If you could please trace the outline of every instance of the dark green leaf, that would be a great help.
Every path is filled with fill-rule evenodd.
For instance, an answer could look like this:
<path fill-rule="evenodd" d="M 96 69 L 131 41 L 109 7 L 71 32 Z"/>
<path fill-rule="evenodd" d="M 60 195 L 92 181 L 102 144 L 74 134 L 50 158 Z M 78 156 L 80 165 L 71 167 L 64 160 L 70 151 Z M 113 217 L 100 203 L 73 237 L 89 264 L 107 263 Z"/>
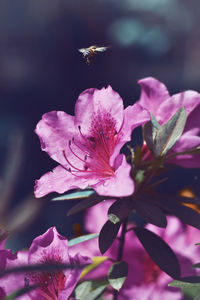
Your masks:
<path fill-rule="evenodd" d="M 168 284 L 170 286 L 176 287 L 180 287 L 183 288 L 181 287 L 192 286 L 199 286 L 200 288 L 200 277 L 196 276 L 192 276 L 188 277 L 184 277 L 179 279 L 180 280 L 175 280 Z"/>
<path fill-rule="evenodd" d="M 158 130 L 157 131 L 155 136 L 154 143 L 155 147 L 154 148 L 154 152 L 155 156 L 164 156 L 174 145 L 177 142 L 181 135 L 184 129 L 187 117 L 186 112 L 184 107 L 181 107 L 171 119 Z"/>
<path fill-rule="evenodd" d="M 114 241 L 117 236 L 118 232 L 120 228 L 121 224 L 120 222 L 116 224 L 111 223 L 109 220 L 104 224 L 104 225 L 101 230 L 99 236 L 99 248 L 102 254 L 104 254 L 110 247 Z"/>
<path fill-rule="evenodd" d="M 154 134 L 153 127 L 151 121 L 150 121 L 146 123 L 143 128 L 143 132 L 144 140 L 145 140 L 148 147 L 151 152 L 154 153 L 154 137 L 153 139 Z"/>
<path fill-rule="evenodd" d="M 199 229 L 200 229 L 200 214 L 194 210 L 177 202 L 173 199 L 168 198 L 161 196 L 158 200 L 158 204 L 164 208 L 167 212 L 176 216 L 182 220 L 183 222 Z"/>
<path fill-rule="evenodd" d="M 160 227 L 165 228 L 167 224 L 167 220 L 165 215 L 159 207 L 147 202 L 141 201 L 135 201 L 134 204 L 136 211 L 139 215 L 145 222 L 153 224 Z"/>
<path fill-rule="evenodd" d="M 67 215 L 70 216 L 72 215 L 80 212 L 95 205 L 99 203 L 105 199 L 105 197 L 102 197 L 95 195 L 94 196 L 86 199 L 81 200 L 79 203 L 74 206 L 68 211 Z"/>
<path fill-rule="evenodd" d="M 120 290 L 123 285 L 128 273 L 128 264 L 125 262 L 121 261 L 116 263 L 111 266 L 108 272 L 108 280 L 112 287 L 118 291 Z"/>
<path fill-rule="evenodd" d="M 200 300 L 199 296 L 200 288 L 198 286 L 194 286 L 194 285 L 192 286 L 186 286 L 181 288 L 183 295 L 185 295 L 187 300 L 191 299 L 196 300 Z"/>
<path fill-rule="evenodd" d="M 156 119 L 152 113 L 150 113 L 151 117 L 151 121 L 147 122 L 144 126 L 143 131 L 144 139 L 146 142 L 148 147 L 153 154 L 154 152 L 155 144 L 155 140 L 158 130 L 162 129 L 161 128 L 161 125 L 158 123 Z"/>
<path fill-rule="evenodd" d="M 94 300 L 98 298 L 96 297 L 99 297 L 108 285 L 109 284 L 108 281 L 93 282 L 91 281 L 86 281 L 80 284 L 79 284 L 75 290 L 75 296 L 77 300 Z"/>
<path fill-rule="evenodd" d="M 48 264 L 44 264 L 26 265 L 22 265 L 18 267 L 16 267 L 10 268 L 0 272 L 0 278 L 8 274 L 13 273 L 34 272 L 37 272 L 48 271 L 48 272 L 66 269 L 83 269 L 84 267 L 88 265 L 88 264 L 77 265 L 73 264 L 60 264 L 50 263 Z"/>
<path fill-rule="evenodd" d="M 119 222 L 123 222 L 125 218 L 129 215 L 132 209 L 133 205 L 133 201 L 129 199 L 121 199 L 123 200 L 118 200 L 113 203 L 110 207 L 108 211 L 108 217 L 111 222 L 115 224 Z"/>
<path fill-rule="evenodd" d="M 64 195 L 53 198 L 51 201 L 56 201 L 71 200 L 85 198 L 87 198 L 96 193 L 94 192 L 96 191 L 90 190 L 82 190 L 84 191 L 79 191 L 71 193 L 64 194 Z"/>
<path fill-rule="evenodd" d="M 176 256 L 172 250 L 159 236 L 143 227 L 135 227 L 134 230 L 135 233 L 145 249 L 154 262 L 160 267 L 160 269 L 167 273 L 170 276 L 177 279 L 180 277 L 180 268 L 179 263 Z"/>
<path fill-rule="evenodd" d="M 98 234 L 86 234 L 88 235 L 84 235 L 73 239 L 68 242 L 68 246 L 70 247 L 83 242 L 96 238 L 100 235 Z"/>

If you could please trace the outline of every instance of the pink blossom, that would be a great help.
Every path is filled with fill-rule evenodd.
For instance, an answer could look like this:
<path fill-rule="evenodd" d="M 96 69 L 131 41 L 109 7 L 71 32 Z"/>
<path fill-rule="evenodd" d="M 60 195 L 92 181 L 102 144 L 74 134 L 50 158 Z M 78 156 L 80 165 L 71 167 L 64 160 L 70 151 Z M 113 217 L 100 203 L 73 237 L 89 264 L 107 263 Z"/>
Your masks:
<path fill-rule="evenodd" d="M 68 243 L 65 237 L 61 236 L 57 231 L 55 227 L 51 227 L 42 235 L 35 238 L 32 243 L 28 252 L 23 252 L 21 251 L 16 254 L 14 258 L 9 256 L 9 250 L 0 250 L 7 253 L 5 258 L 6 260 L 6 264 L 4 264 L 4 269 L 15 266 L 25 265 L 46 264 L 50 263 L 59 264 L 69 264 L 74 266 L 74 268 L 57 271 L 45 271 L 29 272 L 25 274 L 17 274 L 4 276 L 0 280 L 0 287 L 5 294 L 7 295 L 16 290 L 25 286 L 38 285 L 38 288 L 25 295 L 18 298 L 21 300 L 67 300 L 78 282 L 82 267 L 91 262 L 89 258 L 77 254 L 74 256 L 69 255 L 68 250 Z M 14 262 L 10 262 L 12 258 Z M 3 270 L 2 265 L 0 270 Z"/>
<path fill-rule="evenodd" d="M 141 87 L 141 96 L 138 102 L 142 107 L 146 109 L 153 114 L 161 125 L 167 122 L 181 107 L 185 108 L 187 115 L 187 120 L 183 134 L 171 150 L 169 154 L 186 151 L 200 146 L 200 139 L 199 135 L 200 131 L 200 93 L 190 90 L 179 93 L 172 96 L 171 97 L 165 85 L 152 77 L 148 77 L 138 81 Z M 185 155 L 179 155 L 169 161 L 171 163 L 191 168 L 200 167 L 200 155 L 194 154 L 189 154 Z M 144 146 L 145 157 L 149 156 L 151 152 L 147 151 L 146 146 Z"/>
<path fill-rule="evenodd" d="M 132 194 L 134 190 L 134 183 L 130 175 L 131 166 L 127 163 L 124 155 L 119 153 L 120 149 L 126 142 L 130 140 L 132 130 L 139 125 L 143 124 L 149 120 L 149 113 L 138 104 L 123 109 L 123 102 L 120 96 L 109 86 L 100 90 L 94 89 L 89 89 L 80 94 L 75 106 L 75 117 L 60 111 L 54 111 L 44 114 L 41 121 L 37 125 L 36 132 L 40 139 L 42 150 L 47 152 L 51 158 L 58 162 L 59 166 L 42 176 L 35 184 L 35 193 L 36 197 L 41 197 L 51 192 L 55 192 L 62 193 L 71 189 L 77 188 L 84 189 L 90 186 L 100 195 L 119 196 L 127 196 Z"/>
<path fill-rule="evenodd" d="M 158 268 L 146 252 L 132 231 L 129 231 L 126 235 L 123 260 L 127 262 L 129 266 L 129 270 L 127 278 L 119 294 L 119 300 L 141 300 L 161 300 L 159 299 L 168 300 L 182 300 L 182 295 L 179 289 L 169 288 L 168 283 L 173 279 Z M 196 274 L 196 270 L 191 268 L 192 264 L 197 263 L 200 258 L 200 247 L 194 245 L 199 241 L 200 237 L 198 230 L 190 226 L 185 226 L 176 217 L 168 217 L 168 224 L 166 229 L 162 229 L 150 224 L 146 227 L 157 234 L 168 243 L 175 252 L 181 265 L 182 276 L 191 276 Z M 88 210 L 85 219 L 85 226 L 89 232 L 98 232 L 105 222 L 107 210 L 110 205 L 109 201 L 105 201 L 89 209 Z M 92 257 L 101 255 L 98 248 L 98 244 L 97 240 L 92 240 L 78 245 L 82 254 Z M 106 277 L 107 275 L 108 269 L 113 262 L 107 261 L 100 265 L 97 269 L 87 275 L 87 278 L 93 278 Z M 119 243 L 117 239 L 105 254 L 105 256 L 116 259 Z M 70 248 L 70 252 L 77 251 L 78 246 L 74 249 Z M 100 219 L 103 222 L 100 224 Z"/>

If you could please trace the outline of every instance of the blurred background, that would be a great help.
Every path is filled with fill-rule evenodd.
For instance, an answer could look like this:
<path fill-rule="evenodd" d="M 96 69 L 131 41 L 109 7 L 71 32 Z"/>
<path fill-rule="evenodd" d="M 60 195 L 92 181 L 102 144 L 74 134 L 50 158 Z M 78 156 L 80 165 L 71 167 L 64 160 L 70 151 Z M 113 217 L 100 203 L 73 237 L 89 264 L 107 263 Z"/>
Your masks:
<path fill-rule="evenodd" d="M 42 233 L 52 225 L 56 225 L 59 232 L 70 238 L 76 234 L 73 230 L 75 224 L 80 221 L 82 216 L 66 217 L 67 211 L 75 202 L 48 202 L 52 195 L 42 199 L 33 199 L 34 180 L 57 165 L 49 158 L 47 154 L 41 151 L 39 141 L 34 131 L 36 125 L 43 113 L 53 110 L 63 110 L 73 115 L 75 101 L 80 93 L 84 90 L 91 87 L 100 88 L 109 84 L 120 94 L 126 107 L 139 99 L 140 90 L 136 80 L 148 76 L 153 76 L 164 82 L 168 87 L 171 94 L 187 89 L 193 89 L 199 91 L 200 83 L 200 2 L 193 0 L 93 0 L 20 0 L 16 1 L 6 0 L 0 0 L 0 105 L 0 188 L 1 196 L 0 209 L 1 225 L 7 223 L 9 229 L 16 229 L 15 235 L 9 239 L 8 246 L 17 249 L 28 246 L 34 237 Z M 166 188 L 173 193 L 185 186 L 199 187 L 199 170 L 184 170 L 176 168 L 173 172 Z M 107 51 L 96 56 L 88 67 L 78 49 L 92 45 L 109 46 Z"/>

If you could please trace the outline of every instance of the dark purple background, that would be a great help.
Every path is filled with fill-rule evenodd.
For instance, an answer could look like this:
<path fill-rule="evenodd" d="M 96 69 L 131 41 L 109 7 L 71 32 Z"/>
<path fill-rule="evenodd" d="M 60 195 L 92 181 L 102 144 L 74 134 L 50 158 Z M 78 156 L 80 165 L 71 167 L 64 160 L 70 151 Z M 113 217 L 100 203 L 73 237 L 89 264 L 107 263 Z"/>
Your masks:
<path fill-rule="evenodd" d="M 40 150 L 39 140 L 34 133 L 34 129 L 43 113 L 53 110 L 64 110 L 72 115 L 77 97 L 83 90 L 92 87 L 100 88 L 109 84 L 123 97 L 125 106 L 131 104 L 139 98 L 139 88 L 137 84 L 138 79 L 151 75 L 161 80 L 168 86 L 171 93 L 178 92 L 185 89 L 199 89 L 200 75 L 200 23 L 199 18 L 200 2 L 193 0 L 148 0 L 144 1 L 136 0 L 34 0 L 1 0 L 0 5 L 0 99 L 1 103 L 0 116 L 0 160 L 2 167 L 0 172 L 3 181 L 3 169 L 10 145 L 9 140 L 14 130 L 18 129 L 24 137 L 24 151 L 21 169 L 16 186 L 10 186 L 14 189 L 13 204 L 17 204 L 33 190 L 34 180 L 56 165 L 47 155 Z M 66 218 L 66 211 L 73 203 L 48 203 L 31 227 L 15 239 L 9 242 L 16 248 L 23 246 L 30 242 L 33 237 L 45 231 L 50 225 L 56 225 L 61 232 L 73 237 L 71 230 L 72 223 L 78 221 L 80 216 L 73 218 Z M 177 169 L 172 177 L 166 188 L 174 192 L 183 185 L 199 185 L 198 170 L 184 170 Z M 77 49 L 95 44 L 100 45 L 111 46 L 108 50 L 94 58 L 89 67 L 85 62 Z"/>

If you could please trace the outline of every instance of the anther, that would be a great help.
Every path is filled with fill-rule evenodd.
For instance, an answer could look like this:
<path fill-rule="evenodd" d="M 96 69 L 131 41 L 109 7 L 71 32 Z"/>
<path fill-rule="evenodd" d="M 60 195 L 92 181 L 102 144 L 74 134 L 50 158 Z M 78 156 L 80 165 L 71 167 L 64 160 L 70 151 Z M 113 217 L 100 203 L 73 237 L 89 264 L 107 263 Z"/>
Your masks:
<path fill-rule="evenodd" d="M 87 156 L 88 158 L 87 153 L 84 158 L 84 160 L 87 160 Z"/>
<path fill-rule="evenodd" d="M 69 142 L 69 146 L 71 146 L 71 140 L 69 140 L 68 144 Z"/>
<path fill-rule="evenodd" d="M 79 132 L 81 130 L 81 126 L 79 124 L 78 126 Z"/>

